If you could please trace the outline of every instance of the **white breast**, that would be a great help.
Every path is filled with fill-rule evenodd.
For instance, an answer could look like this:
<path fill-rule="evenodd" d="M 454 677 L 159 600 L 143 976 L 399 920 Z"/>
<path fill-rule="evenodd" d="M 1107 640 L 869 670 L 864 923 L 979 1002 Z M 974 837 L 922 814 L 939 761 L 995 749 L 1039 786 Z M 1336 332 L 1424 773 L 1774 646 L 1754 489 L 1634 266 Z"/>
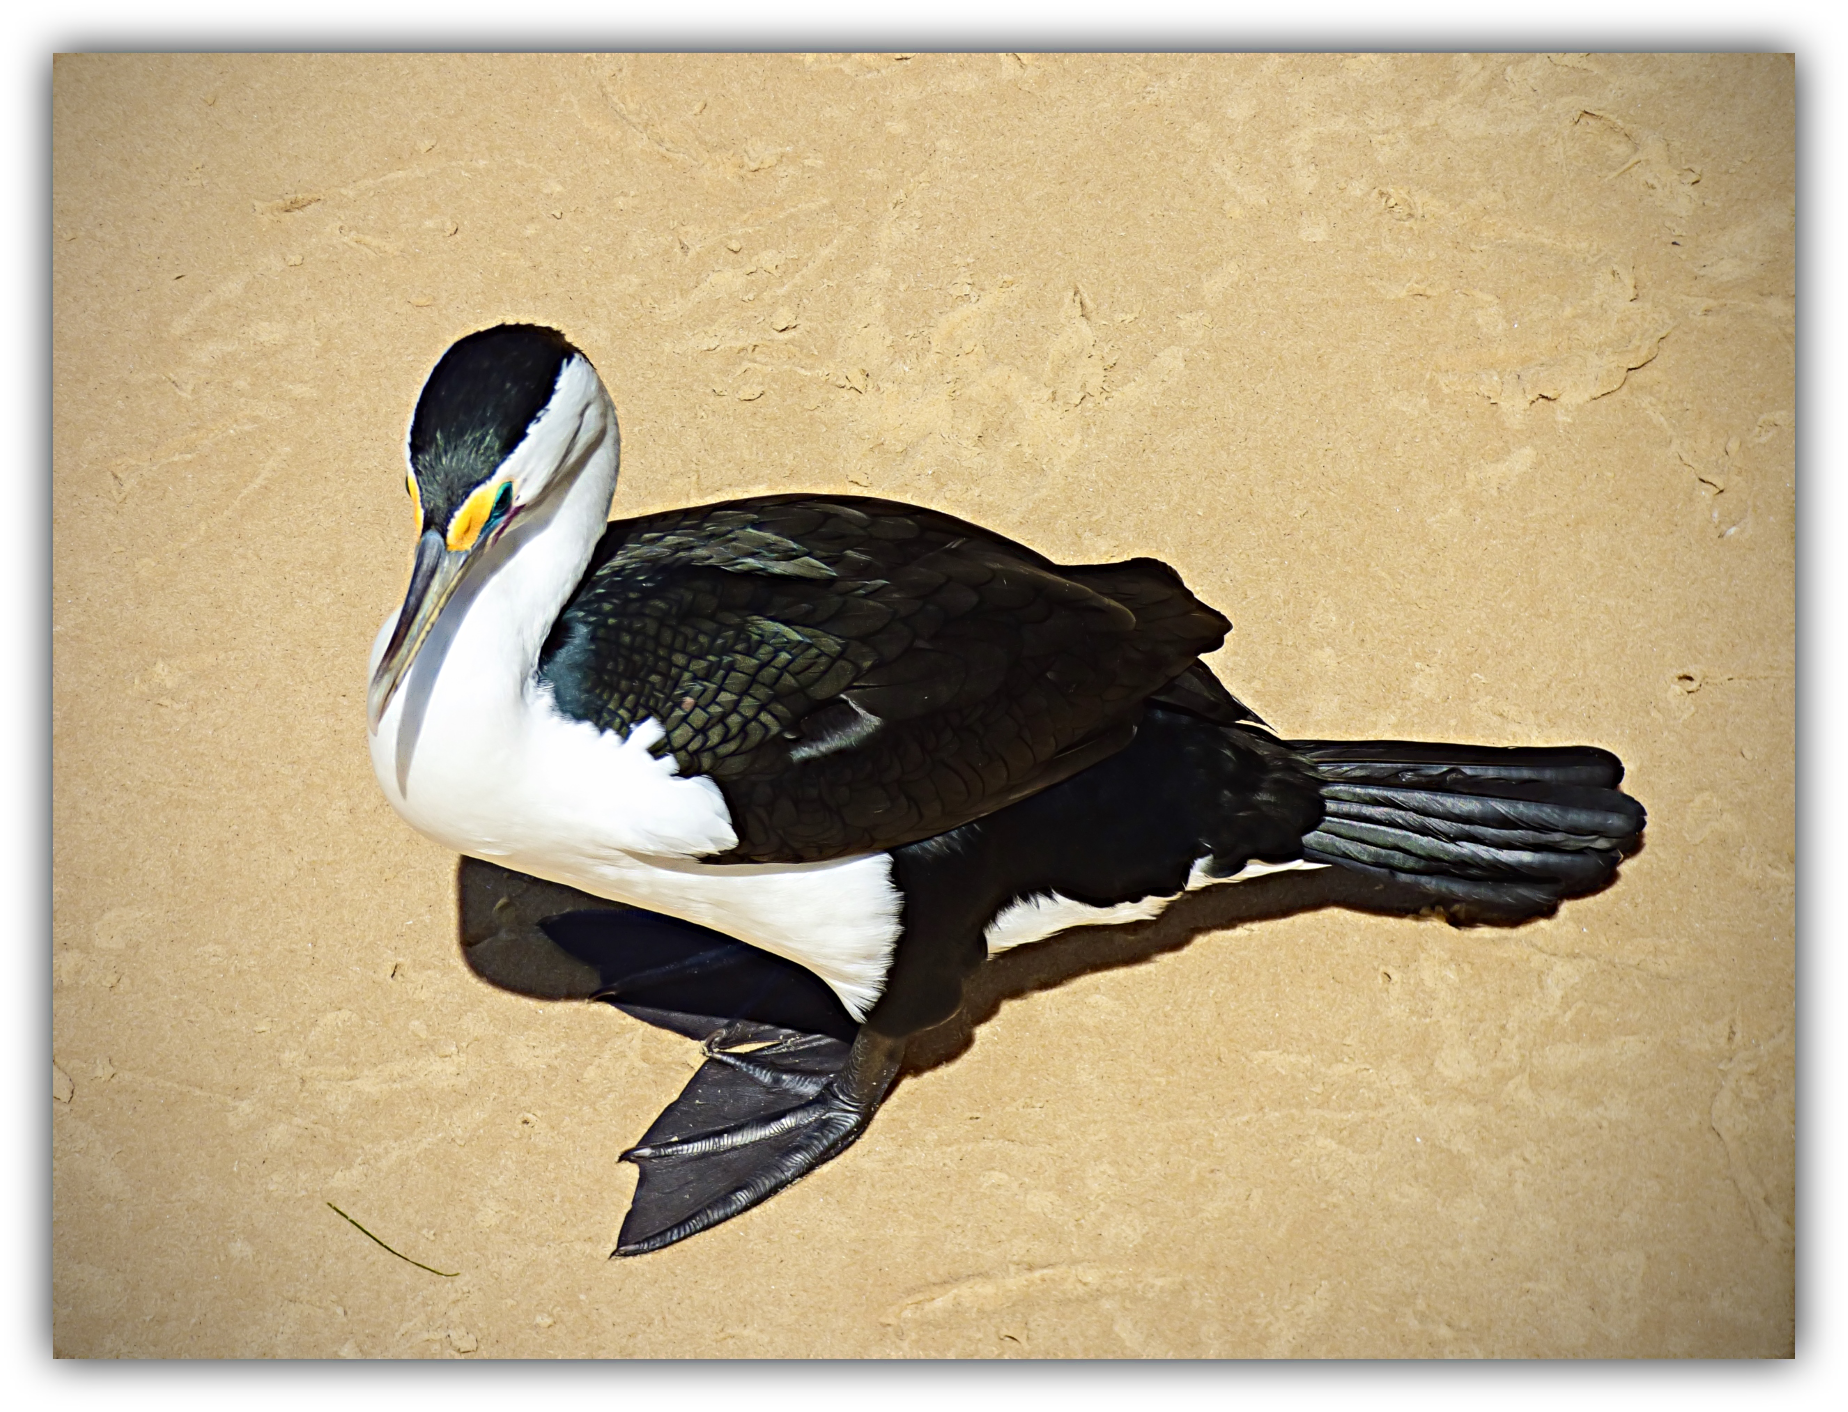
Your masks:
<path fill-rule="evenodd" d="M 389 801 L 416 829 L 449 848 L 591 893 L 704 925 L 805 965 L 830 984 L 854 1018 L 862 1018 L 880 994 L 898 936 L 902 906 L 885 853 L 816 864 L 711 866 L 695 860 L 733 847 L 737 840 L 723 797 L 710 778 L 682 778 L 671 755 L 657 758 L 648 749 L 663 733 L 652 719 L 623 736 L 562 717 L 529 665 L 507 659 L 531 613 L 521 572 L 537 545 L 501 563 L 474 595 L 453 599 L 370 741 L 375 773 Z M 395 618 L 381 631 L 372 659 L 380 657 Z"/>

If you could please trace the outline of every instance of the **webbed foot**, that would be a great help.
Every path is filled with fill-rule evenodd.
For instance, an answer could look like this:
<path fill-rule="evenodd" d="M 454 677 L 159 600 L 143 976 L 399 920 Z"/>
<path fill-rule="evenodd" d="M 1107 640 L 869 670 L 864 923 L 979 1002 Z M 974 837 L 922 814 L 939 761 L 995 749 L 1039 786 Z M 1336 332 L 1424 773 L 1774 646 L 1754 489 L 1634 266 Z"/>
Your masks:
<path fill-rule="evenodd" d="M 825 1036 L 796 1034 L 758 1025 L 732 1025 L 706 1041 L 707 1060 L 675 1102 L 657 1118 L 639 1144 L 621 1156 L 639 1167 L 641 1176 L 613 1256 L 634 1256 L 658 1250 L 743 1212 L 802 1177 L 849 1146 L 862 1133 L 894 1080 L 905 1044 L 862 1028 L 851 1047 Z M 732 1046 L 766 1039 L 774 1042 L 743 1054 Z"/>

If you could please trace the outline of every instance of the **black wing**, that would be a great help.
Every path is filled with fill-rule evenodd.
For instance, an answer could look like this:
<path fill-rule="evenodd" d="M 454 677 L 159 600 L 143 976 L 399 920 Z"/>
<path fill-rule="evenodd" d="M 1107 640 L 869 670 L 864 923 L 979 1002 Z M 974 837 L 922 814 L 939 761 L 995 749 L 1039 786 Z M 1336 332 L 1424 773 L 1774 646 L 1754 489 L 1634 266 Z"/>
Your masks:
<path fill-rule="evenodd" d="M 740 843 L 716 862 L 806 862 L 876 851 L 937 835 L 1031 794 L 1122 748 L 1151 695 L 1215 719 L 1253 719 L 1196 660 L 1222 643 L 1227 620 L 1193 598 L 1170 568 L 1148 558 L 1109 566 L 1059 567 L 1020 546 L 942 513 L 867 498 L 786 496 L 730 502 L 612 524 L 546 645 L 539 670 L 564 714 L 622 733 L 654 717 L 682 774 L 712 776 L 727 800 Z"/>

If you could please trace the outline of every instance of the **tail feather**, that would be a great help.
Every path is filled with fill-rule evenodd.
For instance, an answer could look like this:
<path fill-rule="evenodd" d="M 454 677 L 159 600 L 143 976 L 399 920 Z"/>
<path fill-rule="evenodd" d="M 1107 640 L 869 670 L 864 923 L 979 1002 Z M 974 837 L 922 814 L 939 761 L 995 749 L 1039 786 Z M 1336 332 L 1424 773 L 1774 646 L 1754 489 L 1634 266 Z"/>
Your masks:
<path fill-rule="evenodd" d="M 1641 806 L 1629 811 L 1601 807 L 1600 791 L 1572 791 L 1585 799 L 1540 799 L 1502 794 L 1449 794 L 1428 790 L 1398 790 L 1330 784 L 1322 789 L 1327 815 L 1396 826 L 1420 828 L 1440 838 L 1517 846 L 1574 850 L 1608 847 L 1608 839 L 1633 833 L 1642 826 Z M 1499 790 L 1531 794 L 1548 787 L 1501 785 Z M 1564 796 L 1570 788 L 1561 786 L 1555 792 Z"/>
<path fill-rule="evenodd" d="M 1410 784 L 1421 778 L 1439 778 L 1457 770 L 1478 781 L 1521 781 L 1611 789 L 1621 782 L 1625 769 L 1616 755 L 1597 747 L 1492 747 L 1422 742 L 1362 741 L 1358 742 L 1296 742 L 1296 749 L 1313 762 L 1324 779 Z"/>
<path fill-rule="evenodd" d="M 1320 779 L 1325 817 L 1303 840 L 1303 857 L 1415 885 L 1461 916 L 1511 918 L 1550 914 L 1561 899 L 1594 891 L 1609 880 L 1622 858 L 1637 848 L 1647 818 L 1642 805 L 1616 788 L 1624 773 L 1618 757 L 1595 747 L 1504 748 L 1412 742 L 1296 742 L 1293 748 Z"/>
<path fill-rule="evenodd" d="M 1331 816 L 1310 837 L 1323 852 L 1344 852 L 1358 860 L 1417 874 L 1438 874 L 1488 880 L 1513 876 L 1567 884 L 1600 882 L 1610 871 L 1611 862 L 1595 853 L 1572 850 L 1548 851 L 1441 838 L 1422 830 L 1423 821 L 1412 818 L 1413 828 L 1387 827 Z"/>

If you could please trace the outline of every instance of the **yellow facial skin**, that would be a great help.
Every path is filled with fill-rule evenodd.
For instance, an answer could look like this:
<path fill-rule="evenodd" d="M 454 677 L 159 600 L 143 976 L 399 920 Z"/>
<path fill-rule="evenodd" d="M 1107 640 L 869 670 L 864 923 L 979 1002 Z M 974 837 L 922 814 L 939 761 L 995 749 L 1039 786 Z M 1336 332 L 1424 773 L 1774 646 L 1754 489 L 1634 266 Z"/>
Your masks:
<path fill-rule="evenodd" d="M 449 525 L 446 536 L 447 548 L 453 552 L 465 551 L 472 548 L 490 516 L 495 498 L 503 483 L 492 482 L 478 487 L 457 511 Z"/>
<path fill-rule="evenodd" d="M 413 503 L 414 512 L 418 526 L 421 530 L 423 516 L 423 510 L 419 489 L 414 472 L 407 472 L 407 488 Z"/>

